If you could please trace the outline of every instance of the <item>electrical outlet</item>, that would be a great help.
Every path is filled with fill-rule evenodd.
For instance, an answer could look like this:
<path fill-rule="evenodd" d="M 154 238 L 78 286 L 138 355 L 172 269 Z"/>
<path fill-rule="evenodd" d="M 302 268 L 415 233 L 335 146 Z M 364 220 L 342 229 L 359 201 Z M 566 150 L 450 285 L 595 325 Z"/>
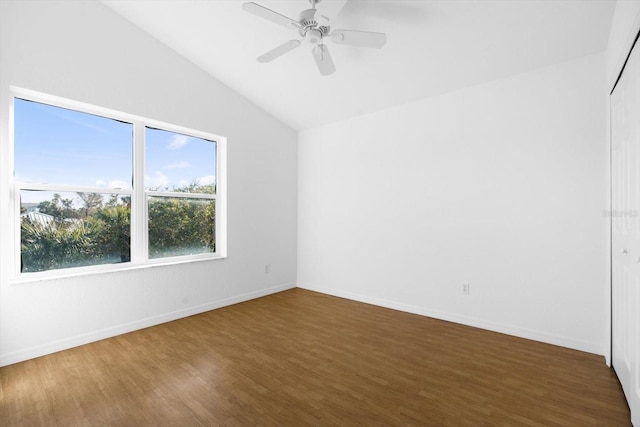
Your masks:
<path fill-rule="evenodd" d="M 466 295 L 470 294 L 470 284 L 468 283 L 463 283 L 462 286 L 462 292 L 465 296 Z"/>
<path fill-rule="evenodd" d="M 264 273 L 267 274 L 265 273 L 270 273 L 271 269 L 271 265 L 269 264 L 264 264 Z"/>

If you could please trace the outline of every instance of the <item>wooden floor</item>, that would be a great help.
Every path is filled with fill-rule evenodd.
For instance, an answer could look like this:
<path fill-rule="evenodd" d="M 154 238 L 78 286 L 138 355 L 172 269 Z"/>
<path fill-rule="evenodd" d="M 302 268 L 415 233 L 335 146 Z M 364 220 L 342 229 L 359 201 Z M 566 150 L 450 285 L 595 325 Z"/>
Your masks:
<path fill-rule="evenodd" d="M 630 414 L 617 379 L 601 357 L 585 353 L 359 303 L 299 289 L 296 289 L 109 339 L 0 369 L 0 426 L 124 426 L 269 425 L 288 426 L 321 425 L 534 426 L 630 426 Z"/>

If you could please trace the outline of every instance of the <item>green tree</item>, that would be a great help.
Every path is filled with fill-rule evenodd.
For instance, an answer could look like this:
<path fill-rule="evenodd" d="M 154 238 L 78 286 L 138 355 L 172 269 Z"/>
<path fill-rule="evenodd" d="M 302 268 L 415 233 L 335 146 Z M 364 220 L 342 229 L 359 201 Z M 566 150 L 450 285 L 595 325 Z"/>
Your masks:
<path fill-rule="evenodd" d="M 63 199 L 59 194 L 55 193 L 50 201 L 44 201 L 38 204 L 38 211 L 45 214 L 50 215 L 59 220 L 66 218 L 78 218 L 81 214 L 73 208 L 73 199 Z"/>
<path fill-rule="evenodd" d="M 95 263 L 95 243 L 93 237 L 93 230 L 82 222 L 75 224 L 70 224 L 59 221 L 53 221 L 46 223 L 33 222 L 27 217 L 23 217 L 21 224 L 21 233 L 22 261 L 23 271 L 30 272 L 56 269 L 74 266 L 91 265 Z"/>
<path fill-rule="evenodd" d="M 118 204 L 114 206 L 110 206 L 97 210 L 94 215 L 88 218 L 86 222 L 91 226 L 95 233 L 96 246 L 100 248 L 100 252 L 103 257 L 113 258 L 114 257 L 119 258 L 121 262 L 125 262 L 130 261 L 130 205 Z"/>
<path fill-rule="evenodd" d="M 77 193 L 84 203 L 80 209 L 74 209 L 72 199 L 63 199 L 56 193 L 50 201 L 43 201 L 38 206 L 40 212 L 53 216 L 53 220 L 46 222 L 32 221 L 26 216 L 22 216 L 21 237 L 23 272 L 40 271 L 78 266 L 130 261 L 131 223 L 131 197 L 112 194 L 105 202 L 102 193 Z M 215 201 L 207 199 L 168 197 L 150 197 L 148 205 L 148 217 L 149 257 L 153 258 L 211 252 L 215 251 Z M 200 186 L 196 182 L 172 190 L 177 192 L 215 194 L 215 185 Z"/>
<path fill-rule="evenodd" d="M 202 199 L 174 198 L 156 197 L 149 200 L 149 257 L 153 258 L 211 252 L 215 251 L 215 201 Z M 181 188 L 182 192 L 205 192 L 192 183 L 191 186 Z"/>
<path fill-rule="evenodd" d="M 83 202 L 84 216 L 85 218 L 93 214 L 101 208 L 102 208 L 104 201 L 101 193 L 93 193 L 77 192 L 78 195 Z"/>

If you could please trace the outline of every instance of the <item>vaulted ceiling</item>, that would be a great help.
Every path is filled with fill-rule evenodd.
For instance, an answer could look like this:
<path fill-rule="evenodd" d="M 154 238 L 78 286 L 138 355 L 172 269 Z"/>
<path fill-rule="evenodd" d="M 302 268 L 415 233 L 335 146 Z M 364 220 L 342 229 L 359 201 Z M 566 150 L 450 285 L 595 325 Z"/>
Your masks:
<path fill-rule="evenodd" d="M 304 45 L 269 63 L 258 63 L 255 58 L 288 40 L 299 38 L 297 32 L 242 11 L 242 0 L 166 0 L 144 1 L 101 0 L 105 5 L 294 129 L 301 130 L 459 89 L 602 51 L 606 48 L 615 2 L 606 0 L 323 0 L 317 8 L 331 20 L 331 28 L 385 32 L 388 42 L 381 50 L 326 43 L 338 71 L 328 76 L 319 75 L 309 46 Z M 297 20 L 299 12 L 310 7 L 308 0 L 254 0 L 259 4 Z"/>

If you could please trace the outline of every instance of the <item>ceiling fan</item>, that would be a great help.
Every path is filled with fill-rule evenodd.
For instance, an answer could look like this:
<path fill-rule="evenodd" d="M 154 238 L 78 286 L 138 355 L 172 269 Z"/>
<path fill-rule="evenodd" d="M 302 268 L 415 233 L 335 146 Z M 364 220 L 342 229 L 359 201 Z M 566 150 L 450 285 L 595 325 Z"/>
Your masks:
<path fill-rule="evenodd" d="M 321 75 L 325 76 L 334 73 L 336 69 L 324 40 L 328 37 L 333 43 L 370 48 L 380 48 L 387 42 L 385 33 L 338 29 L 331 31 L 330 23 L 328 18 L 320 14 L 315 6 L 322 0 L 309 0 L 312 8 L 301 11 L 297 21 L 253 2 L 247 2 L 243 4 L 243 10 L 282 26 L 296 30 L 301 39 L 293 39 L 286 42 L 258 57 L 258 61 L 264 63 L 269 62 L 298 47 L 304 43 L 313 46 L 312 53 Z"/>

